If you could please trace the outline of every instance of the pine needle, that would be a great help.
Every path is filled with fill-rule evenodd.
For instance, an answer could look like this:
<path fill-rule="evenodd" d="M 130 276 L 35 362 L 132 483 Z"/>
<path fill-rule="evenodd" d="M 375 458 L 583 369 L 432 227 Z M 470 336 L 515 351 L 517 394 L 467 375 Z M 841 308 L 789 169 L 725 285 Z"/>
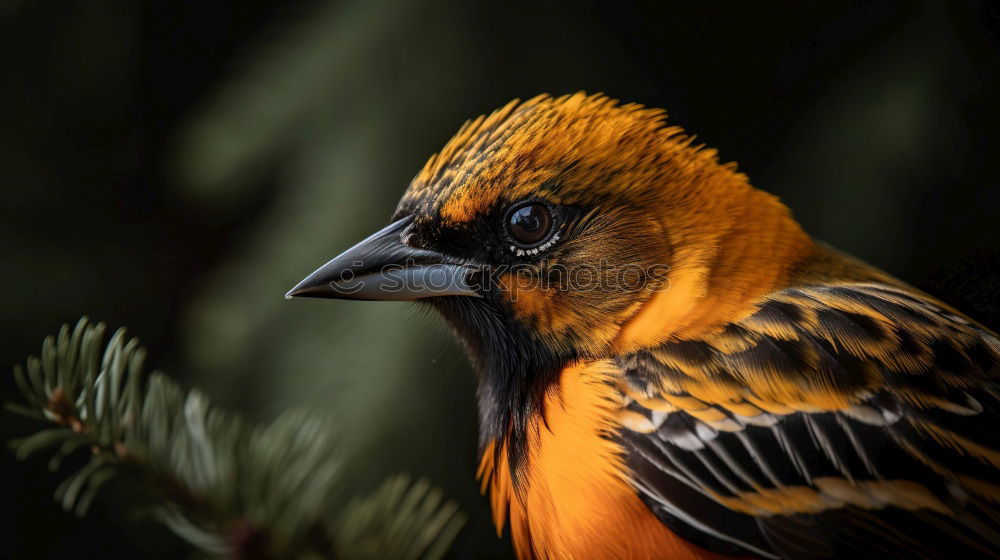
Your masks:
<path fill-rule="evenodd" d="M 388 479 L 378 490 L 345 506 L 334 500 L 343 463 L 332 427 L 303 412 L 288 412 L 269 425 L 256 426 L 233 414 L 214 407 L 202 392 L 185 390 L 161 373 L 143 376 L 144 350 L 120 328 L 104 345 L 105 326 L 82 318 L 73 329 L 64 325 L 57 336 L 45 338 L 40 358 L 28 357 L 25 368 L 15 367 L 14 376 L 26 402 L 5 404 L 7 411 L 46 422 L 44 428 L 9 443 L 19 460 L 47 453 L 49 469 L 55 471 L 70 455 L 89 454 L 90 461 L 59 484 L 54 496 L 64 509 L 83 517 L 106 483 L 124 476 L 151 487 L 154 502 L 147 505 L 145 517 L 157 519 L 205 556 L 223 558 L 366 558 L 435 559 L 444 555 L 466 517 L 425 480 L 411 481 L 405 474 Z"/>

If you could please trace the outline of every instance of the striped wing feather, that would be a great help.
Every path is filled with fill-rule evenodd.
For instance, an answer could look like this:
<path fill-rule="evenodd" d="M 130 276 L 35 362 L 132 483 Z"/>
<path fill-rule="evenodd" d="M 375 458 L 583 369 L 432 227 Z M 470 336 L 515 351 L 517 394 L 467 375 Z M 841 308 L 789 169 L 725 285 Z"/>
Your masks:
<path fill-rule="evenodd" d="M 894 553 L 916 558 L 1000 556 L 1000 343 L 991 332 L 915 293 L 879 284 L 807 285 L 773 294 L 748 318 L 697 340 L 674 340 L 618 359 L 622 371 L 621 441 L 639 494 L 661 520 L 683 536 L 717 552 L 773 558 L 883 558 Z"/>

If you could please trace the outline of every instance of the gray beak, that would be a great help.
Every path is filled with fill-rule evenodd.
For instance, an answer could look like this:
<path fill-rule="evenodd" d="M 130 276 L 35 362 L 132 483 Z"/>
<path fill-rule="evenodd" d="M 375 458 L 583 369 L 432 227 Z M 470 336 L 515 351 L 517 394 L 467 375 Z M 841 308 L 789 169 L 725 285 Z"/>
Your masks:
<path fill-rule="evenodd" d="M 402 243 L 401 235 L 413 219 L 412 215 L 396 221 L 357 244 L 324 265 L 300 282 L 286 294 L 286 298 L 301 297 L 366 300 L 408 301 L 437 296 L 481 296 L 469 282 L 476 269 L 459 260 L 434 251 L 409 247 Z"/>

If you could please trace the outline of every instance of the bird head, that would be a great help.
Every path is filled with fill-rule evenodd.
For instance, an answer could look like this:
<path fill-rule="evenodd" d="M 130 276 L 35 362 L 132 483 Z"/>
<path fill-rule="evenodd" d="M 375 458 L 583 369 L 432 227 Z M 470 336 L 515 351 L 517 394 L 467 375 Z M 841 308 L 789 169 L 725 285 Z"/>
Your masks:
<path fill-rule="evenodd" d="M 289 292 L 291 296 L 387 300 L 421 300 L 440 311 L 463 340 L 480 375 L 480 409 L 485 441 L 524 424 L 567 363 L 580 358 L 601 358 L 677 334 L 679 329 L 711 323 L 696 311 L 715 293 L 723 307 L 765 285 L 771 272 L 750 274 L 773 265 L 755 259 L 787 260 L 804 235 L 777 199 L 753 188 L 734 165 L 719 164 L 714 151 L 697 146 L 680 128 L 666 126 L 664 111 L 622 104 L 604 96 L 577 94 L 554 98 L 543 96 L 509 105 L 465 124 L 438 154 L 432 156 L 404 193 L 390 224 L 317 270 Z"/>

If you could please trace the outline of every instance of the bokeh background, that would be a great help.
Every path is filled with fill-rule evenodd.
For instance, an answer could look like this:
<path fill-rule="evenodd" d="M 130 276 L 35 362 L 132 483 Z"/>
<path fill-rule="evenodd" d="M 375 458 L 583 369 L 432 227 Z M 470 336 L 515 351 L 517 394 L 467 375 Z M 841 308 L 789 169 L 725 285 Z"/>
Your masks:
<path fill-rule="evenodd" d="M 38 349 L 42 337 L 83 314 L 137 334 L 151 351 L 149 362 L 188 385 L 203 387 L 217 402 L 263 420 L 293 406 L 319 409 L 339 425 L 350 462 L 346 480 L 351 488 L 368 489 L 400 470 L 428 476 L 472 516 L 454 549 L 454 557 L 509 557 L 507 544 L 495 539 L 473 477 L 475 458 L 474 378 L 443 323 L 405 304 L 283 300 L 286 289 L 347 245 L 385 223 L 410 178 L 463 121 L 518 97 L 586 90 L 668 109 L 672 119 L 740 165 L 758 186 L 781 196 L 813 235 L 849 251 L 954 304 L 993 328 L 1000 327 L 1000 10 L 995 2 L 676 2 L 295 0 L 124 0 L 51 2 L 0 0 L 0 182 L 3 192 L 0 208 L 0 366 L 7 369 Z M 17 464 L 6 450 L 0 457 L 0 558 L 94 558 L 154 551 L 167 559 L 182 551 L 161 531 L 122 536 L 100 511 L 79 522 L 51 503 L 56 480 L 37 462 Z M 8 414 L 0 437 L 26 428 Z M 14 395 L 10 375 L 0 375 L 1 397 Z"/>

